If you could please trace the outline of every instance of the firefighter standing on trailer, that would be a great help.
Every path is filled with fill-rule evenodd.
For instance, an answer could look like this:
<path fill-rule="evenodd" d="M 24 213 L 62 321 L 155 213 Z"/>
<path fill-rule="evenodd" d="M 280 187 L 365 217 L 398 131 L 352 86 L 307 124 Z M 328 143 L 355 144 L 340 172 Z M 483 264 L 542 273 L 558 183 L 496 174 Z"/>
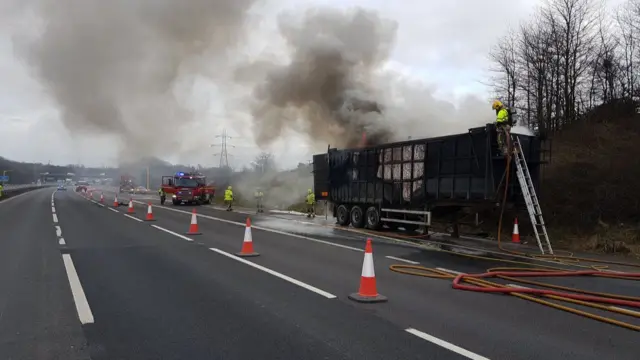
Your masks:
<path fill-rule="evenodd" d="M 308 193 L 306 197 L 307 211 L 307 216 L 308 218 L 313 217 L 315 217 L 315 195 L 312 190 L 313 189 L 308 189 Z"/>
<path fill-rule="evenodd" d="M 230 186 L 228 186 L 224 193 L 224 201 L 226 205 L 227 203 L 227 207 L 226 211 L 232 211 L 233 196 L 232 187 Z"/>
<path fill-rule="evenodd" d="M 496 111 L 496 122 L 497 140 L 499 148 L 503 151 L 506 156 L 508 150 L 505 145 L 505 140 L 507 136 L 509 136 L 510 127 L 509 122 L 509 111 L 500 100 L 495 100 L 492 105 L 492 109 Z"/>
<path fill-rule="evenodd" d="M 262 189 L 256 189 L 254 196 L 256 200 L 256 205 L 257 209 L 256 212 L 259 213 L 264 213 L 263 202 L 264 193 L 260 190 Z"/>

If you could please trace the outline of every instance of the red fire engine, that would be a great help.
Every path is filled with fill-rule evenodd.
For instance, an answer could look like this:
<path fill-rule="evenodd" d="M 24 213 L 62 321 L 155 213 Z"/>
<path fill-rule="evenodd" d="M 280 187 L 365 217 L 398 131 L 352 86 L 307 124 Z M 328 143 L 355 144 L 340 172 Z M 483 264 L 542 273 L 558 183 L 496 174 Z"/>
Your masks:
<path fill-rule="evenodd" d="M 215 194 L 215 190 L 213 186 L 207 186 L 206 177 L 199 173 L 177 172 L 175 175 L 162 177 L 162 188 L 161 203 L 164 204 L 166 196 L 170 196 L 174 205 L 179 205 L 183 203 L 192 204 L 210 204 Z"/>

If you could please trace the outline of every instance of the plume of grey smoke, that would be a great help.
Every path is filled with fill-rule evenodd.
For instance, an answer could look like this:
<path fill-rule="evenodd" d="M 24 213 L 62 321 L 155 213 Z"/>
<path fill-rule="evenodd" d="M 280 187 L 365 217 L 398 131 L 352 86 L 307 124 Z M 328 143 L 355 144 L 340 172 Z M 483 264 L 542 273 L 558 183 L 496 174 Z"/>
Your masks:
<path fill-rule="evenodd" d="M 288 48 L 289 62 L 279 65 L 274 59 L 263 59 L 239 68 L 236 73 L 236 81 L 254 87 L 249 102 L 254 123 L 254 136 L 259 146 L 265 147 L 285 135 L 290 128 L 307 135 L 318 151 L 325 149 L 327 143 L 340 148 L 359 145 L 362 132 L 366 132 L 368 145 L 405 139 L 409 136 L 415 138 L 436 136 L 465 131 L 470 127 L 481 126 L 491 121 L 493 115 L 489 105 L 484 101 L 471 96 L 464 98 L 457 107 L 450 102 L 438 100 L 434 95 L 435 89 L 405 77 L 400 72 L 387 69 L 386 64 L 395 41 L 397 23 L 380 18 L 375 12 L 361 9 L 342 10 L 332 9 L 312 9 L 301 15 L 296 13 L 279 16 L 279 30 Z M 280 181 L 271 181 L 270 175 L 246 174 L 238 185 L 242 193 L 251 191 L 260 184 L 274 203 L 289 205 L 301 200 L 314 181 L 310 171 L 298 171 L 279 176 Z"/>
<path fill-rule="evenodd" d="M 469 96 L 456 107 L 452 103 L 438 100 L 433 94 L 434 89 L 406 78 L 398 72 L 386 68 L 396 37 L 397 23 L 380 17 L 376 12 L 358 8 L 343 10 L 323 8 L 308 10 L 303 14 L 282 14 L 278 20 L 279 31 L 287 45 L 290 61 L 284 64 L 262 60 L 241 68 L 236 72 L 236 80 L 254 85 L 250 103 L 258 146 L 264 146 L 282 136 L 284 131 L 292 128 L 307 135 L 316 148 L 321 149 L 329 143 L 333 146 L 346 147 L 359 145 L 363 131 L 369 145 L 415 137 L 426 137 L 466 131 L 470 127 L 483 125 L 492 120 L 491 108 L 482 100 Z"/>
<path fill-rule="evenodd" d="M 387 70 L 379 74 L 375 79 L 376 86 L 379 90 L 379 95 L 385 108 L 385 121 L 396 124 L 393 141 L 405 140 L 409 137 L 415 139 L 433 137 L 466 132 L 469 128 L 482 126 L 494 120 L 495 114 L 491 109 L 489 102 L 472 95 L 465 96 L 455 102 L 440 100 L 435 96 L 436 88 L 402 75 L 399 71 Z"/>
<path fill-rule="evenodd" d="M 44 84 L 59 108 L 62 121 L 71 134 L 80 135 L 90 132 L 111 135 L 116 139 L 121 159 L 163 155 L 180 150 L 182 129 L 191 130 L 197 114 L 182 103 L 177 95 L 187 93 L 191 90 L 196 75 L 205 73 L 212 75 L 211 64 L 224 64 L 228 51 L 242 39 L 246 15 L 255 0 L 108 0 L 33 0 L 33 9 L 43 21 L 42 29 L 36 37 L 15 39 L 21 54 L 33 68 L 35 76 Z"/>
<path fill-rule="evenodd" d="M 395 41 L 397 23 L 380 18 L 375 12 L 358 8 L 344 11 L 336 9 L 324 8 L 308 10 L 302 17 L 297 14 L 281 14 L 278 19 L 279 30 L 286 43 L 290 53 L 290 63 L 283 65 L 260 62 L 238 69 L 237 81 L 251 81 L 259 74 L 265 74 L 264 81 L 259 81 L 253 90 L 251 108 L 254 121 L 255 137 L 258 145 L 267 145 L 280 136 L 285 129 L 290 128 L 312 135 L 312 139 L 323 144 L 329 143 L 339 146 L 354 146 L 360 141 L 362 131 L 366 131 L 369 141 L 388 141 L 392 133 L 390 124 L 384 122 L 381 109 L 374 89 L 370 86 L 372 73 L 386 61 Z"/>

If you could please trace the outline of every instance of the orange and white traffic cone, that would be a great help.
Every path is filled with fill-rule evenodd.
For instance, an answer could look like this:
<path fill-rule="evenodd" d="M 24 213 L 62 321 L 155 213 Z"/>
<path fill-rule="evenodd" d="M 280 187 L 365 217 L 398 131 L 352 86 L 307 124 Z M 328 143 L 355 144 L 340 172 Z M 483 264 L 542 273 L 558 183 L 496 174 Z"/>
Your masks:
<path fill-rule="evenodd" d="M 127 213 L 131 214 L 135 213 L 134 205 L 132 200 L 131 198 L 128 206 L 128 210 Z"/>
<path fill-rule="evenodd" d="M 145 221 L 155 221 L 152 211 L 152 207 L 151 203 L 148 203 L 148 208 L 146 216 Z"/>
<path fill-rule="evenodd" d="M 103 193 L 101 193 L 100 198 L 100 203 L 103 204 L 104 204 L 104 197 Z"/>
<path fill-rule="evenodd" d="M 119 207 L 119 202 L 117 196 L 117 194 L 114 199 L 113 206 L 115 207 Z"/>
<path fill-rule="evenodd" d="M 251 226 L 250 218 L 247 218 L 243 243 L 241 251 L 235 255 L 242 257 L 253 257 L 261 255 L 254 251 L 252 239 Z"/>
<path fill-rule="evenodd" d="M 513 230 L 512 237 L 512 243 L 520 243 L 520 238 L 519 234 L 518 221 L 515 217 Z"/>
<path fill-rule="evenodd" d="M 371 239 L 367 239 L 361 277 L 359 292 L 350 294 L 348 298 L 354 301 L 364 303 L 369 303 L 386 302 L 388 298 L 378 293 L 377 290 L 372 249 L 372 243 Z"/>
<path fill-rule="evenodd" d="M 199 230 L 197 219 L 196 209 L 194 208 L 192 212 L 192 214 L 190 226 L 188 232 L 185 234 L 190 235 L 200 235 L 202 234 Z"/>

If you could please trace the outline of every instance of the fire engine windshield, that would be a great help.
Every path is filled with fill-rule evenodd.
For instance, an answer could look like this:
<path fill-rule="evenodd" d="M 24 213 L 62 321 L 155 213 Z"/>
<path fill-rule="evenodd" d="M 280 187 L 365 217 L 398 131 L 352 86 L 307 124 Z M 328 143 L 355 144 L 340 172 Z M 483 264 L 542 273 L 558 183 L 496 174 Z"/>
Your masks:
<path fill-rule="evenodd" d="M 197 187 L 198 185 L 202 185 L 202 181 L 201 180 L 196 178 L 192 178 L 176 177 L 175 180 L 175 186 L 180 187 Z"/>

